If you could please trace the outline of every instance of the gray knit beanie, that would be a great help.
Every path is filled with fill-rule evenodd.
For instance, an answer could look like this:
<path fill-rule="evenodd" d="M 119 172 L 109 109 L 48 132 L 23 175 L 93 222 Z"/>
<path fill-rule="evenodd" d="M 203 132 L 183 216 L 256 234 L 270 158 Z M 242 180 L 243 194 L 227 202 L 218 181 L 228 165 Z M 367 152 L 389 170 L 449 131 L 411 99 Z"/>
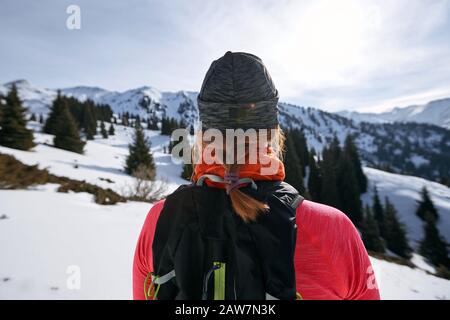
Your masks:
<path fill-rule="evenodd" d="M 215 128 L 220 130 L 241 128 L 245 130 L 250 128 L 259 129 L 268 129 L 275 128 L 278 124 L 278 93 L 268 72 L 261 59 L 249 53 L 227 51 L 224 56 L 213 62 L 207 72 L 198 97 L 199 114 L 203 129 Z"/>

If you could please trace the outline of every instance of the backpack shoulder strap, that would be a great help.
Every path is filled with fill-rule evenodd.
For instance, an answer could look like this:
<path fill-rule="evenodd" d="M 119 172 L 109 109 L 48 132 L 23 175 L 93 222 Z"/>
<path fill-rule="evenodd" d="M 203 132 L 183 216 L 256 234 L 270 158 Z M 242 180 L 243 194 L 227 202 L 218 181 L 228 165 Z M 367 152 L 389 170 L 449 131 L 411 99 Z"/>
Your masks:
<path fill-rule="evenodd" d="M 255 247 L 261 262 L 265 271 L 265 283 L 266 297 L 274 297 L 278 299 L 293 300 L 296 298 L 296 289 L 294 259 L 297 236 L 296 213 L 296 209 L 300 205 L 304 198 L 300 195 L 296 189 L 287 183 L 279 181 L 258 182 L 258 192 L 254 195 L 261 200 L 267 202 L 270 208 L 269 214 L 261 214 L 258 219 L 258 223 L 248 225 L 255 240 Z M 253 190 L 245 190 L 250 193 Z"/>
<path fill-rule="evenodd" d="M 272 197 L 276 198 L 290 209 L 295 211 L 301 204 L 303 202 L 304 198 L 294 187 L 287 183 L 283 181 L 266 181 L 258 183 L 258 193 L 263 195 L 264 201 L 268 201 L 268 198 Z"/>
<path fill-rule="evenodd" d="M 193 210 L 187 206 L 193 205 L 192 201 L 185 201 L 192 198 L 192 189 L 193 185 L 182 185 L 166 198 L 163 208 L 157 221 L 152 247 L 154 272 L 152 276 L 152 282 L 158 285 L 165 284 L 165 290 L 161 291 L 158 298 L 167 299 L 174 299 L 178 291 L 175 281 L 170 281 L 176 276 L 174 268 L 173 254 L 175 249 L 174 247 L 178 240 L 180 233 L 180 228 L 192 217 L 189 213 Z"/>

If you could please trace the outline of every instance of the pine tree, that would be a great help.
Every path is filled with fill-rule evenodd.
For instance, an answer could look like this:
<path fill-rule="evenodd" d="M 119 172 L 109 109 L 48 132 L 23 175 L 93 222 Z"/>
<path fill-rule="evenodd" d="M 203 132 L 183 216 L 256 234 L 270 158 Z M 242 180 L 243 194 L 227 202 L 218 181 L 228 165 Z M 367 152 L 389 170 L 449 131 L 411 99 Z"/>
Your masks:
<path fill-rule="evenodd" d="M 181 177 L 186 180 L 190 181 L 193 173 L 193 164 L 187 164 L 183 163 L 182 172 Z"/>
<path fill-rule="evenodd" d="M 103 121 L 101 121 L 100 128 L 102 136 L 104 139 L 108 138 L 108 132 L 106 130 L 105 125 Z"/>
<path fill-rule="evenodd" d="M 322 154 L 322 160 L 320 164 L 322 180 L 321 189 L 321 199 L 324 204 L 335 207 L 340 208 L 339 194 L 338 196 L 336 173 L 335 168 L 335 164 L 338 160 L 335 160 L 335 156 L 338 152 L 329 148 L 324 148 Z"/>
<path fill-rule="evenodd" d="M 42 114 L 40 114 L 39 118 L 39 122 L 40 124 L 44 124 L 44 118 Z"/>
<path fill-rule="evenodd" d="M 330 159 L 333 159 L 334 163 L 338 163 L 337 162 L 341 155 L 342 151 L 339 140 L 335 134 L 329 146 L 328 151 L 330 155 Z"/>
<path fill-rule="evenodd" d="M 112 136 L 113 135 L 115 135 L 115 130 L 113 125 L 111 122 L 108 132 L 108 134 Z"/>
<path fill-rule="evenodd" d="M 291 137 L 290 132 L 286 132 L 285 149 L 284 161 L 285 173 L 285 181 L 291 185 L 298 190 L 300 194 L 304 194 L 305 190 L 303 178 L 301 165 Z"/>
<path fill-rule="evenodd" d="M 149 180 L 153 180 L 155 176 L 155 167 L 153 157 L 150 151 L 150 142 L 146 136 L 144 132 L 140 126 L 136 126 L 135 130 L 132 144 L 129 145 L 129 154 L 126 160 L 126 164 L 125 169 L 126 173 L 133 175 L 137 170 L 144 167 L 147 174 L 146 178 Z"/>
<path fill-rule="evenodd" d="M 337 165 L 336 172 L 336 183 L 339 199 L 339 203 L 338 208 L 347 215 L 356 226 L 361 226 L 363 217 L 360 197 L 360 193 L 357 180 L 355 176 L 355 171 L 352 163 L 347 154 L 342 152 L 340 155 Z"/>
<path fill-rule="evenodd" d="M 122 124 L 125 126 L 129 126 L 129 119 L 127 113 L 123 115 L 122 118 Z"/>
<path fill-rule="evenodd" d="M 374 218 L 377 222 L 380 234 L 382 238 L 386 238 L 386 231 L 384 217 L 384 210 L 381 202 L 379 196 L 377 187 L 375 185 L 374 190 L 374 192 L 372 204 L 372 209 L 374 216 Z"/>
<path fill-rule="evenodd" d="M 30 121 L 36 121 L 37 119 L 35 113 L 32 113 L 30 117 Z"/>
<path fill-rule="evenodd" d="M 62 108 L 59 117 L 59 121 L 56 125 L 55 129 L 54 146 L 58 148 L 78 153 L 83 153 L 84 143 L 80 138 L 76 122 L 69 110 L 66 102 L 63 102 Z"/>
<path fill-rule="evenodd" d="M 82 123 L 81 127 L 84 128 L 85 135 L 88 140 L 93 140 L 97 132 L 97 123 L 96 119 L 94 115 L 94 107 L 95 109 L 93 102 L 89 100 L 88 99 L 84 105 L 83 103 L 82 114 Z"/>
<path fill-rule="evenodd" d="M 405 230 L 403 224 L 399 221 L 397 216 L 397 212 L 395 208 L 386 196 L 385 200 L 384 213 L 385 214 L 384 218 L 386 230 L 386 234 L 385 241 L 386 239 L 387 248 L 394 253 L 404 258 L 409 259 L 411 255 L 412 250 L 408 243 Z"/>
<path fill-rule="evenodd" d="M 385 252 L 384 242 L 380 236 L 377 222 L 374 218 L 371 211 L 370 207 L 366 205 L 364 212 L 364 218 L 361 229 L 363 241 L 367 250 L 374 252 L 381 253 Z"/>
<path fill-rule="evenodd" d="M 164 135 L 169 135 L 171 134 L 169 126 L 170 126 L 169 120 L 165 117 L 164 116 L 161 120 L 161 134 Z"/>
<path fill-rule="evenodd" d="M 310 195 L 312 200 L 317 202 L 321 202 L 321 193 L 322 179 L 320 170 L 315 160 L 314 155 L 315 154 L 314 149 L 310 153 L 309 162 L 308 160 L 309 166 L 308 189 Z"/>
<path fill-rule="evenodd" d="M 173 130 L 175 130 L 175 129 L 180 127 L 180 125 L 176 119 L 175 118 L 171 118 L 169 122 L 170 124 L 170 131 L 169 135 L 171 135 Z"/>
<path fill-rule="evenodd" d="M 425 215 L 424 233 L 424 237 L 420 243 L 419 249 L 419 253 L 427 259 L 434 265 L 437 267 L 442 266 L 446 268 L 450 268 L 450 261 L 448 255 L 447 243 L 441 236 L 437 227 L 436 226 L 436 221 L 433 214 L 429 212 L 425 212 L 424 217 Z"/>
<path fill-rule="evenodd" d="M 147 122 L 147 128 L 150 130 L 159 130 L 157 123 L 158 123 L 157 119 L 154 117 L 150 117 Z"/>
<path fill-rule="evenodd" d="M 46 120 L 43 128 L 43 132 L 49 134 L 55 135 L 56 133 L 56 129 L 61 120 L 61 115 L 63 111 L 65 103 L 62 96 L 60 91 L 58 91 L 56 99 L 53 101 L 52 106 L 50 110 L 50 112 Z"/>
<path fill-rule="evenodd" d="M 28 150 L 34 146 L 33 138 L 33 134 L 31 130 L 27 129 L 26 124 L 26 119 L 25 115 L 26 109 L 22 106 L 22 102 L 19 98 L 16 86 L 13 84 L 5 99 L 5 105 L 2 106 L 2 112 L 0 124 L 0 145 L 21 150 Z"/>
<path fill-rule="evenodd" d="M 306 173 L 305 170 L 306 166 L 308 166 L 309 156 L 309 155 L 306 138 L 304 134 L 303 130 L 297 129 L 292 129 L 294 130 L 290 130 L 290 136 L 292 139 L 294 146 L 295 149 L 302 168 L 302 174 L 304 177 Z"/>
<path fill-rule="evenodd" d="M 416 213 L 416 215 L 425 221 L 425 213 L 431 214 L 431 215 L 435 220 L 439 220 L 439 216 L 438 212 L 433 203 L 431 199 L 428 191 L 426 187 L 423 187 L 421 191 L 421 201 L 418 202 L 418 207 Z"/>
<path fill-rule="evenodd" d="M 4 105 L 4 98 L 0 93 L 0 123 L 1 125 L 2 117 L 2 112 Z"/>
<path fill-rule="evenodd" d="M 174 118 L 170 118 L 164 117 L 161 121 L 161 134 L 164 135 L 171 135 L 173 131 L 174 130 L 183 126 L 182 122 L 181 124 Z"/>
<path fill-rule="evenodd" d="M 352 164 L 358 184 L 360 192 L 364 194 L 367 190 L 367 178 L 364 173 L 362 167 L 358 152 L 351 135 L 347 135 L 344 146 L 344 151 L 349 158 Z"/>
<path fill-rule="evenodd" d="M 141 120 L 139 116 L 137 116 L 135 120 L 135 126 L 141 126 Z"/>

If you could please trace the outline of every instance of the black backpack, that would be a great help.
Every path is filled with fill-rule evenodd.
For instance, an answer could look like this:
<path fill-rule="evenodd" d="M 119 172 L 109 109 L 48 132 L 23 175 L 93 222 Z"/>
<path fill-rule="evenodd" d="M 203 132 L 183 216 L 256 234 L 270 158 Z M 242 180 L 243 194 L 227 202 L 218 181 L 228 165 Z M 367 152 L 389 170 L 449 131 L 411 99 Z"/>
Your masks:
<path fill-rule="evenodd" d="M 284 182 L 265 181 L 256 183 L 257 189 L 249 187 L 239 189 L 251 196 L 268 204 L 270 208 L 268 212 L 260 214 L 255 222 L 246 223 L 233 212 L 229 197 L 223 189 L 192 185 L 184 185 L 168 196 L 158 220 L 152 246 L 154 272 L 151 276 L 151 283 L 148 289 L 144 288 L 150 298 L 162 300 L 185 299 L 198 300 L 202 299 L 227 300 L 240 299 L 283 299 L 292 300 L 296 298 L 295 272 L 293 263 L 296 240 L 296 209 L 303 199 L 293 187 Z"/>

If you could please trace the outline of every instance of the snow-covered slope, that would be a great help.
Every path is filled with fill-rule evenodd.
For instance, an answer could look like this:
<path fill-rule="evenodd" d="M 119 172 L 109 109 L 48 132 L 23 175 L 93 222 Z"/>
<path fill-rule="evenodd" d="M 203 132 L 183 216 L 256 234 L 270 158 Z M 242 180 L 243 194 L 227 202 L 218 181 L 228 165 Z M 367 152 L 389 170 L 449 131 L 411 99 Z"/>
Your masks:
<path fill-rule="evenodd" d="M 417 203 L 420 199 L 420 194 L 421 188 L 425 186 L 428 189 L 433 202 L 438 210 L 440 217 L 438 223 L 438 227 L 441 233 L 450 244 L 450 189 L 444 185 L 413 176 L 394 174 L 379 170 L 365 167 L 364 171 L 369 181 L 369 191 L 361 197 L 363 202 L 371 204 L 372 200 L 374 187 L 376 186 L 378 190 L 380 198 L 383 202 L 386 196 L 393 202 L 398 212 L 400 220 L 405 224 L 408 237 L 412 246 L 416 247 L 418 242 L 423 238 L 423 221 L 415 214 L 417 207 Z"/>
<path fill-rule="evenodd" d="M 38 132 L 34 134 L 36 146 L 30 151 L 23 151 L 0 146 L 0 153 L 12 155 L 22 162 L 29 165 L 38 165 L 41 169 L 45 168 L 54 174 L 80 180 L 84 180 L 90 183 L 98 185 L 104 188 L 110 188 L 119 193 L 123 192 L 126 188 L 132 185 L 134 179 L 124 172 L 125 159 L 128 153 L 128 148 L 134 129 L 118 125 L 115 129 L 115 135 L 104 139 L 98 135 L 95 140 L 87 142 L 83 155 L 51 147 L 53 136 Z M 169 145 L 169 137 L 160 135 L 155 131 L 146 130 L 146 134 L 149 138 L 155 163 L 158 167 L 158 179 L 166 181 L 169 193 L 185 181 L 179 177 L 181 173 L 181 166 L 173 163 L 170 155 L 163 152 L 165 146 Z M 40 132 L 39 123 L 31 122 L 29 126 Z"/>
<path fill-rule="evenodd" d="M 413 122 L 434 124 L 445 128 L 450 129 L 450 98 L 435 100 L 423 105 L 414 105 L 406 107 L 396 107 L 389 111 L 378 113 L 361 113 L 353 111 L 343 111 L 337 113 L 340 115 L 352 119 L 358 122 L 364 121 L 367 122 L 381 123 L 386 122 Z"/>
<path fill-rule="evenodd" d="M 395 172 L 419 176 L 434 180 L 450 177 L 450 130 L 426 124 L 404 123 L 359 123 L 338 115 L 313 108 L 307 108 L 285 103 L 279 103 L 280 117 L 283 125 L 287 127 L 301 127 L 305 132 L 309 146 L 313 146 L 318 152 L 336 135 L 342 143 L 348 134 L 353 134 L 362 157 L 366 165 L 378 167 L 388 167 Z M 121 92 L 110 91 L 95 87 L 78 87 L 61 89 L 62 94 L 82 100 L 90 99 L 101 104 L 109 104 L 116 114 L 122 114 L 126 112 L 145 118 L 151 118 L 159 120 L 163 117 L 172 117 L 183 121 L 188 125 L 194 125 L 198 117 L 197 100 L 197 93 L 184 91 L 172 92 L 163 92 L 148 86 Z M 47 114 L 52 101 L 56 94 L 56 90 L 38 88 L 23 80 L 15 82 L 25 106 L 29 107 L 29 112 L 40 114 Z M 0 87 L 0 93 L 5 93 L 12 83 Z"/>
<path fill-rule="evenodd" d="M 6 215 L 6 218 L 0 220 L 0 299 L 131 299 L 131 272 L 134 249 L 145 216 L 151 206 L 145 203 L 129 202 L 112 206 L 102 206 L 93 202 L 91 195 L 82 193 L 78 194 L 56 193 L 52 185 L 46 185 L 33 190 L 0 190 L 0 216 Z M 70 290 L 67 286 L 71 273 L 80 271 L 80 289 Z"/>
<path fill-rule="evenodd" d="M 93 203 L 91 196 L 86 194 L 63 194 L 54 192 L 51 184 L 32 190 L 20 190 L 0 191 L 0 216 L 4 214 L 8 217 L 0 220 L 0 250 L 2 257 L 0 261 L 0 299 L 128 299 L 132 298 L 131 273 L 134 250 L 141 226 L 150 207 L 148 204 L 132 202 L 110 206 L 103 206 Z M 373 267 L 383 299 L 450 299 L 450 281 L 434 277 L 419 269 L 415 269 L 372 258 Z M 80 289 L 70 289 L 74 278 L 79 273 Z"/>
<path fill-rule="evenodd" d="M 381 295 L 381 299 L 390 300 L 450 300 L 450 281 L 439 278 L 429 275 L 425 270 L 429 267 L 424 264 L 421 257 L 415 256 L 414 261 L 423 266 L 426 269 L 412 268 L 373 258 L 371 260 Z"/>

